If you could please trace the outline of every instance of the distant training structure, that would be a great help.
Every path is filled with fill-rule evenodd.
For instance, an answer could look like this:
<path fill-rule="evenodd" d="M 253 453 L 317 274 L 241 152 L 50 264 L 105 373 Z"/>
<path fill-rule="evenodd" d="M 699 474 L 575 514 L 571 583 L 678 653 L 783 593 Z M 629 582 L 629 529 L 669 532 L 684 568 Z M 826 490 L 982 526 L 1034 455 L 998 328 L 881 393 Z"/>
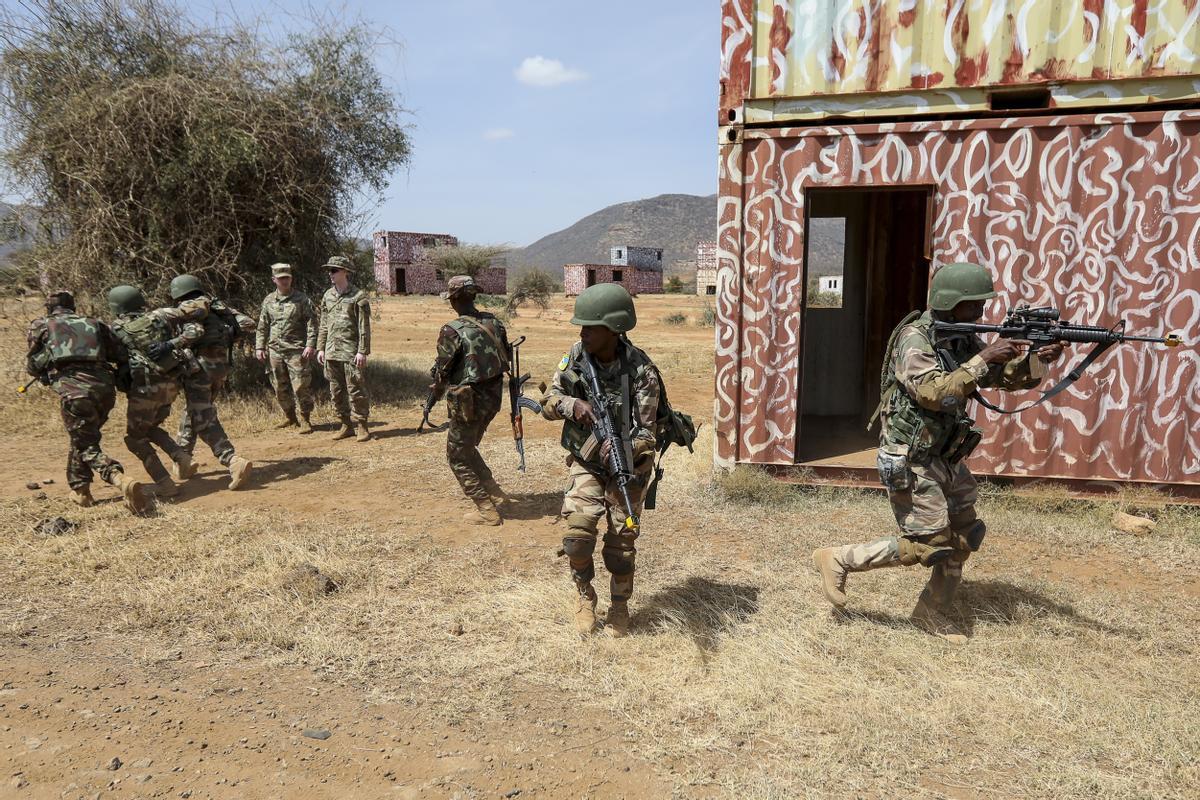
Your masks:
<path fill-rule="evenodd" d="M 713 241 L 702 241 L 697 244 L 696 253 L 696 294 L 704 296 L 715 296 L 717 292 L 717 243 Z"/>
<path fill-rule="evenodd" d="M 663 268 L 661 248 L 619 245 L 610 248 L 610 263 L 606 265 L 592 264 L 564 264 L 564 291 L 569 296 L 579 295 L 587 287 L 600 283 L 619 283 L 632 295 L 663 293 Z"/>
<path fill-rule="evenodd" d="M 458 246 L 459 240 L 452 235 L 418 232 L 380 231 L 373 234 L 375 278 L 380 291 L 389 294 L 439 294 L 446 291 L 446 282 L 451 275 L 445 275 L 429 258 L 430 251 L 440 246 Z M 480 293 L 504 295 L 507 291 L 507 267 L 493 265 L 482 270 L 473 277 Z"/>

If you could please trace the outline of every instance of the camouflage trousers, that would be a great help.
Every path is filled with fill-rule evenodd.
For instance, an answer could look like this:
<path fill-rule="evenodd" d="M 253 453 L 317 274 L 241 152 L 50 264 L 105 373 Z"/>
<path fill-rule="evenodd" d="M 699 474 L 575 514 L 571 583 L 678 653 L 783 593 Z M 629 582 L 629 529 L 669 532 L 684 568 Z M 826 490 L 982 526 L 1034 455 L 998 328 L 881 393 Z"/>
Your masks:
<path fill-rule="evenodd" d="M 357 424 L 366 422 L 369 415 L 369 397 L 366 386 L 364 373 L 350 361 L 340 361 L 329 359 L 325 361 L 325 376 L 329 382 L 331 399 L 338 415 L 343 424 Z"/>
<path fill-rule="evenodd" d="M 960 581 L 965 560 L 982 544 L 985 527 L 976 514 L 977 484 L 964 463 L 951 464 L 942 459 L 932 459 L 928 465 L 909 464 L 907 485 L 900 488 L 889 487 L 889 499 L 901 532 L 900 537 L 889 537 L 841 548 L 841 560 L 850 571 L 863 571 L 895 565 L 913 565 L 919 563 L 919 550 L 923 547 L 950 547 L 955 550 L 950 557 L 932 567 L 926 592 L 932 603 L 941 606 L 949 604 Z"/>
<path fill-rule="evenodd" d="M 567 530 L 563 540 L 563 548 L 567 556 L 573 581 L 581 593 L 589 586 L 595 575 L 593 556 L 599 531 L 600 519 L 606 520 L 601 555 L 610 576 L 611 600 L 618 602 L 628 601 L 633 591 L 637 534 L 623 530 L 626 511 L 616 481 L 599 477 L 574 460 L 569 469 L 569 482 L 564 498 L 561 515 L 566 520 Z M 647 458 L 634 466 L 639 480 L 629 485 L 629 493 L 636 514 L 641 515 L 644 494 L 653 466 L 652 460 Z"/>
<path fill-rule="evenodd" d="M 486 500 L 488 496 L 487 487 L 496 485 L 489 467 L 484 461 L 478 449 L 488 427 L 499 411 L 502 404 L 503 394 L 503 384 L 498 380 L 491 383 L 474 386 L 453 387 L 447 394 L 449 425 L 447 436 L 447 457 L 450 468 L 468 498 L 478 501 Z"/>
<path fill-rule="evenodd" d="M 272 351 L 269 356 L 269 375 L 280 408 L 290 416 L 296 414 L 297 406 L 302 416 L 309 416 L 314 406 L 314 400 L 311 388 L 312 374 L 309 362 L 301 358 L 301 351 L 278 353 Z"/>
<path fill-rule="evenodd" d="M 157 482 L 168 478 L 169 474 L 154 448 L 156 446 L 172 458 L 184 450 L 162 426 L 170 414 L 172 405 L 179 393 L 179 382 L 173 378 L 131 387 L 127 394 L 126 434 L 124 440 L 127 449 L 140 460 L 151 479 Z"/>
<path fill-rule="evenodd" d="M 111 386 L 97 388 L 90 396 L 63 398 L 61 402 L 61 413 L 70 444 L 66 472 L 68 484 L 72 489 L 80 489 L 91 484 L 94 470 L 105 482 L 113 483 L 113 472 L 123 472 L 122 465 L 101 450 L 102 429 L 115 403 L 115 391 Z"/>
<path fill-rule="evenodd" d="M 199 357 L 202 370 L 181 380 L 186 403 L 186 411 L 180 422 L 178 444 L 185 452 L 193 453 L 197 437 L 206 443 L 223 466 L 228 466 L 234 458 L 234 448 L 220 422 L 213 399 L 215 394 L 223 387 L 228 375 L 229 365 L 223 358 L 219 360 L 206 357 Z"/>

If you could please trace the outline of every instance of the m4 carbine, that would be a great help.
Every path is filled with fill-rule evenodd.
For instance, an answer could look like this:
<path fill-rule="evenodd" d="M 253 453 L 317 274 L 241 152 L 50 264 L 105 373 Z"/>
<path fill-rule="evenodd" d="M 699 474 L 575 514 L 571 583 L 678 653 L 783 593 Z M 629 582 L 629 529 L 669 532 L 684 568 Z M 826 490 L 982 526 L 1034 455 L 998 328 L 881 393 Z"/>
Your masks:
<path fill-rule="evenodd" d="M 608 441 L 609 449 L 606 468 L 616 482 L 626 514 L 623 530 L 637 533 L 640 525 L 629 492 L 629 485 L 635 478 L 627 459 L 627 447 L 618 422 L 614 417 L 612 407 L 608 397 L 602 390 L 592 357 L 583 349 L 581 360 L 584 380 L 583 387 L 594 416 L 593 434 L 601 445 Z"/>
<path fill-rule="evenodd" d="M 1178 333 L 1170 333 L 1163 337 L 1133 336 L 1125 333 L 1125 320 L 1112 328 L 1061 322 L 1059 309 L 1051 307 L 1032 307 L 1022 304 L 1011 310 L 1000 325 L 939 321 L 933 321 L 932 328 L 936 338 L 961 335 L 997 334 L 999 338 L 1029 341 L 1031 356 L 1043 347 L 1060 342 L 1095 345 L 1083 360 L 1052 388 L 1035 401 L 1013 410 L 1005 410 L 989 403 L 976 393 L 975 397 L 986 407 L 998 412 L 1007 414 L 1020 412 L 1049 399 L 1061 392 L 1074 382 L 1108 349 L 1114 345 L 1127 342 L 1159 343 L 1169 347 L 1176 347 L 1183 343 Z"/>

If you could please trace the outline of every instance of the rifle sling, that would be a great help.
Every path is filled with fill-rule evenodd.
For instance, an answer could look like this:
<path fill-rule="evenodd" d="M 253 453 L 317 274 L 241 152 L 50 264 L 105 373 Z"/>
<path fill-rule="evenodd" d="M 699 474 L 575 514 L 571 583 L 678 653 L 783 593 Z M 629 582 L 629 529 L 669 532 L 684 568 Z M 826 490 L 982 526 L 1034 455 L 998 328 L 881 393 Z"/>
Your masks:
<path fill-rule="evenodd" d="M 1113 346 L 1116 342 L 1111 341 L 1097 344 L 1078 365 L 1048 391 L 1042 393 L 1041 398 L 1014 409 L 1003 409 L 984 399 L 977 389 L 971 393 L 971 397 L 987 408 L 995 412 L 1003 414 L 1016 414 L 1038 405 L 1056 396 L 1080 378 L 1090 365 L 1094 363 L 1106 350 Z"/>

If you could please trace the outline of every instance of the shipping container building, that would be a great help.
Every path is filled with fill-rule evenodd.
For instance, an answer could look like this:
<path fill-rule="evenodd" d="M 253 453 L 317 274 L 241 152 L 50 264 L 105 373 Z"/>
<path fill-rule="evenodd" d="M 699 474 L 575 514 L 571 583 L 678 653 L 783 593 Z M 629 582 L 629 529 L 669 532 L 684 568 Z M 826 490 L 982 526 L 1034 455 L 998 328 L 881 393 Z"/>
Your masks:
<path fill-rule="evenodd" d="M 971 260 L 992 270 L 1001 297 L 988 308 L 989 322 L 1017 303 L 1058 306 L 1070 321 L 1111 327 L 1124 319 L 1130 333 L 1151 335 L 1178 330 L 1187 342 L 1200 342 L 1200 6 L 1196 0 L 991 0 L 722 0 L 715 419 L 717 464 L 805 465 L 817 480 L 871 480 L 877 434 L 864 430 L 878 399 L 882 351 L 892 329 L 908 311 L 924 307 L 931 272 L 948 263 Z M 1143 481 L 1192 495 L 1200 485 L 1200 384 L 1197 349 L 1129 344 L 1110 349 L 1065 394 L 1022 414 L 1003 416 L 976 406 L 985 437 L 969 464 L 978 473 L 1025 479 L 1061 479 L 1089 489 Z M 809 308 L 818 258 L 841 263 L 841 305 Z M 1086 347 L 1074 347 L 1049 373 L 1053 381 L 1084 357 Z M 985 393 L 1009 407 L 1038 395 Z"/>

